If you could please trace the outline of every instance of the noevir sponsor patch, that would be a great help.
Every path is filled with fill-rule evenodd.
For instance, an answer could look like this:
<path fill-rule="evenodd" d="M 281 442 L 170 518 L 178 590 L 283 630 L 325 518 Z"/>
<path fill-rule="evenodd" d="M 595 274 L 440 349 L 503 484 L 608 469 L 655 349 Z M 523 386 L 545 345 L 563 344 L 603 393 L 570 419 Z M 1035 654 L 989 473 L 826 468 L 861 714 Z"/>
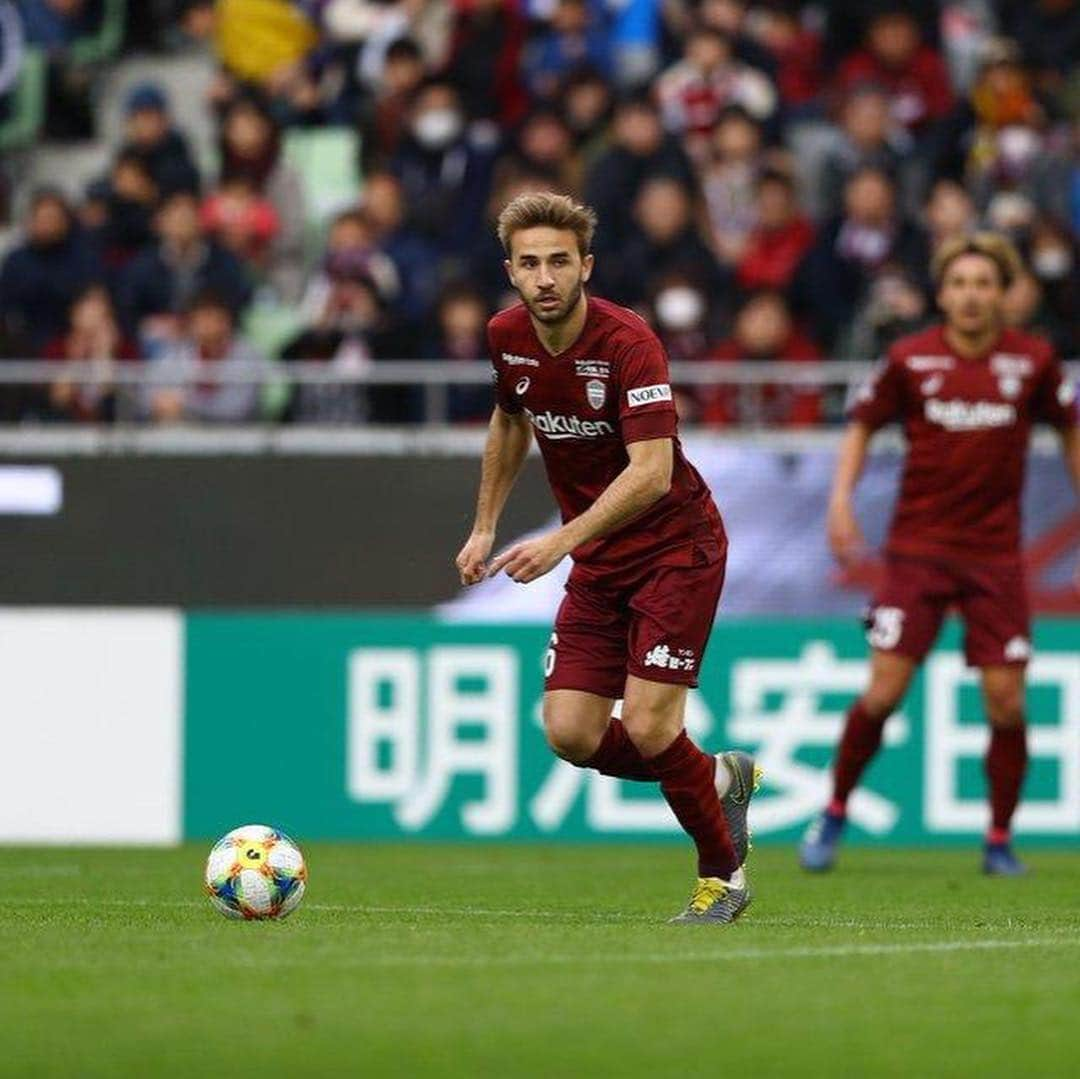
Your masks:
<path fill-rule="evenodd" d="M 536 414 L 526 408 L 525 413 L 536 430 L 550 440 L 560 440 L 582 438 L 596 438 L 614 434 L 614 427 L 609 422 L 598 420 L 583 420 L 575 416 L 558 415 L 548 411 Z"/>
<path fill-rule="evenodd" d="M 627 397 L 629 406 L 634 407 L 672 400 L 672 392 L 669 384 L 658 384 L 627 390 Z"/>

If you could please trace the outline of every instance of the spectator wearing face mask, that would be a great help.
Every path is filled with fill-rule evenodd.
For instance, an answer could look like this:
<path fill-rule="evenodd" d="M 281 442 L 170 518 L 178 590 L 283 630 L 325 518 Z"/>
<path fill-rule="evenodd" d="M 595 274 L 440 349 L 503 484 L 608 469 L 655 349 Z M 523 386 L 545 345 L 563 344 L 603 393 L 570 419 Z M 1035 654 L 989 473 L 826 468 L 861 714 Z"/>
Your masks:
<path fill-rule="evenodd" d="M 407 37 L 403 37 L 390 44 L 386 53 L 382 80 L 361 100 L 359 122 L 363 163 L 365 172 L 385 167 L 393 158 L 406 135 L 413 98 L 424 82 L 426 70 L 423 54 L 415 41 Z"/>
<path fill-rule="evenodd" d="M 99 260 L 75 219 L 65 197 L 57 191 L 44 188 L 33 195 L 26 222 L 24 241 L 7 254 L 0 269 L 0 318 L 7 334 L 26 343 L 35 353 L 49 340 L 64 332 L 68 308 L 78 294 L 101 275 Z"/>
<path fill-rule="evenodd" d="M 655 284 L 648 305 L 649 320 L 673 363 L 692 363 L 708 358 L 712 342 L 712 317 L 709 296 L 693 276 L 683 271 L 676 271 L 661 277 Z M 673 391 L 677 411 L 681 420 L 692 423 L 699 420 L 707 391 L 704 387 L 694 384 L 674 384 Z"/>
<path fill-rule="evenodd" d="M 889 176 L 877 169 L 863 169 L 850 178 L 845 189 L 844 211 L 824 226 L 800 267 L 794 287 L 801 306 L 813 323 L 817 338 L 828 348 L 832 348 L 863 300 L 875 277 L 887 265 L 899 266 L 912 280 L 922 283 L 925 276 L 929 248 L 922 232 L 902 215 L 897 205 L 895 186 Z"/>
<path fill-rule="evenodd" d="M 1032 274 L 1038 282 L 1043 298 L 1044 321 L 1048 325 L 1056 323 L 1062 327 L 1056 334 L 1061 354 L 1070 357 L 1080 355 L 1080 320 L 1077 316 L 1077 299 L 1080 295 L 1080 268 L 1078 264 L 1078 245 L 1076 239 L 1066 227 L 1047 217 L 1039 217 L 1031 229 L 1028 259 Z"/>
<path fill-rule="evenodd" d="M 784 297 L 774 292 L 760 292 L 748 298 L 736 313 L 731 337 L 719 342 L 709 355 L 710 360 L 722 362 L 749 362 L 765 365 L 774 362 L 796 362 L 813 364 L 820 360 L 820 353 L 816 346 L 796 325 Z M 812 426 L 821 420 L 821 390 L 812 386 L 806 388 L 777 383 L 739 386 L 721 386 L 709 392 L 704 403 L 703 422 L 715 425 L 774 426 Z"/>
<path fill-rule="evenodd" d="M 484 207 L 490 190 L 498 136 L 491 126 L 469 129 L 456 89 L 448 82 L 432 81 L 418 93 L 411 113 L 409 132 L 390 165 L 390 170 L 401 183 L 412 226 L 439 250 L 443 259 L 449 263 L 457 262 L 482 224 Z"/>

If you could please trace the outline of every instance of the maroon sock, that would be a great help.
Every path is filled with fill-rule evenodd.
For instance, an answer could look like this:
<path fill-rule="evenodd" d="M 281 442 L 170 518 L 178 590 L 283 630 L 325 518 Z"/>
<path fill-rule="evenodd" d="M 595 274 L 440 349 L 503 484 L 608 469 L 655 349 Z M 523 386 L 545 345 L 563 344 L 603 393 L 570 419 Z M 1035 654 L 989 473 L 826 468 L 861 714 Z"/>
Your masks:
<path fill-rule="evenodd" d="M 665 750 L 647 761 L 660 782 L 662 792 L 683 829 L 693 838 L 698 850 L 698 876 L 729 879 L 739 866 L 714 783 L 716 759 L 698 749 L 684 729 Z"/>
<path fill-rule="evenodd" d="M 884 723 L 869 718 L 861 702 L 856 702 L 849 710 L 834 764 L 834 789 L 829 811 L 840 815 L 844 813 L 848 797 L 881 744 Z"/>
<path fill-rule="evenodd" d="M 631 740 L 620 719 L 612 717 L 599 746 L 591 758 L 582 766 L 594 769 L 602 774 L 622 779 L 653 782 L 657 781 L 657 776 Z"/>
<path fill-rule="evenodd" d="M 1022 725 L 1017 727 L 1003 728 L 992 728 L 989 746 L 985 759 L 985 769 L 989 784 L 991 811 L 991 835 L 997 842 L 1007 842 L 1012 817 L 1018 803 L 1028 761 L 1026 727 Z"/>

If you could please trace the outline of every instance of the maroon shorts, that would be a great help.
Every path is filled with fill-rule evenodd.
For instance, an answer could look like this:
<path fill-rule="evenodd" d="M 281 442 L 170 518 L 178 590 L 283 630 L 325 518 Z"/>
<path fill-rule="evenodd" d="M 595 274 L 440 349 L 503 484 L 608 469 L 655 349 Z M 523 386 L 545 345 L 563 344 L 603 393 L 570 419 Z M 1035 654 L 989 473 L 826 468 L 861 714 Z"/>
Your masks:
<path fill-rule="evenodd" d="M 576 689 L 614 699 L 623 698 L 627 674 L 650 681 L 696 687 L 701 660 L 709 637 L 723 585 L 726 565 L 726 545 L 718 545 L 707 551 L 695 550 L 695 565 L 658 566 L 617 587 L 597 583 L 574 569 L 566 586 L 566 594 L 559 609 L 545 661 L 545 690 Z"/>
<path fill-rule="evenodd" d="M 1026 663 L 1030 657 L 1030 621 L 1023 569 L 1019 560 L 1000 564 L 948 562 L 907 556 L 889 556 L 886 563 L 886 579 L 869 612 L 867 639 L 873 648 L 896 653 L 921 663 L 933 645 L 947 610 L 955 606 L 963 619 L 965 656 L 969 666 L 980 667 Z"/>

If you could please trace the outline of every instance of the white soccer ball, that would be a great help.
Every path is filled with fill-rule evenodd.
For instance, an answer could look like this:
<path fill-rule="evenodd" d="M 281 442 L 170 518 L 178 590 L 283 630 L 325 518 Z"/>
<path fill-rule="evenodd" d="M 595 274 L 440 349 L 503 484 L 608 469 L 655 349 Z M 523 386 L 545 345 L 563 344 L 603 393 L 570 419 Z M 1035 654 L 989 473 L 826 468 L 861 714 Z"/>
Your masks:
<path fill-rule="evenodd" d="M 262 825 L 246 825 L 231 831 L 215 843 L 207 861 L 204 880 L 206 892 L 213 906 L 226 917 L 240 919 L 277 919 L 285 917 L 299 906 L 306 889 L 307 871 L 303 856 L 295 843 L 281 831 Z"/>

